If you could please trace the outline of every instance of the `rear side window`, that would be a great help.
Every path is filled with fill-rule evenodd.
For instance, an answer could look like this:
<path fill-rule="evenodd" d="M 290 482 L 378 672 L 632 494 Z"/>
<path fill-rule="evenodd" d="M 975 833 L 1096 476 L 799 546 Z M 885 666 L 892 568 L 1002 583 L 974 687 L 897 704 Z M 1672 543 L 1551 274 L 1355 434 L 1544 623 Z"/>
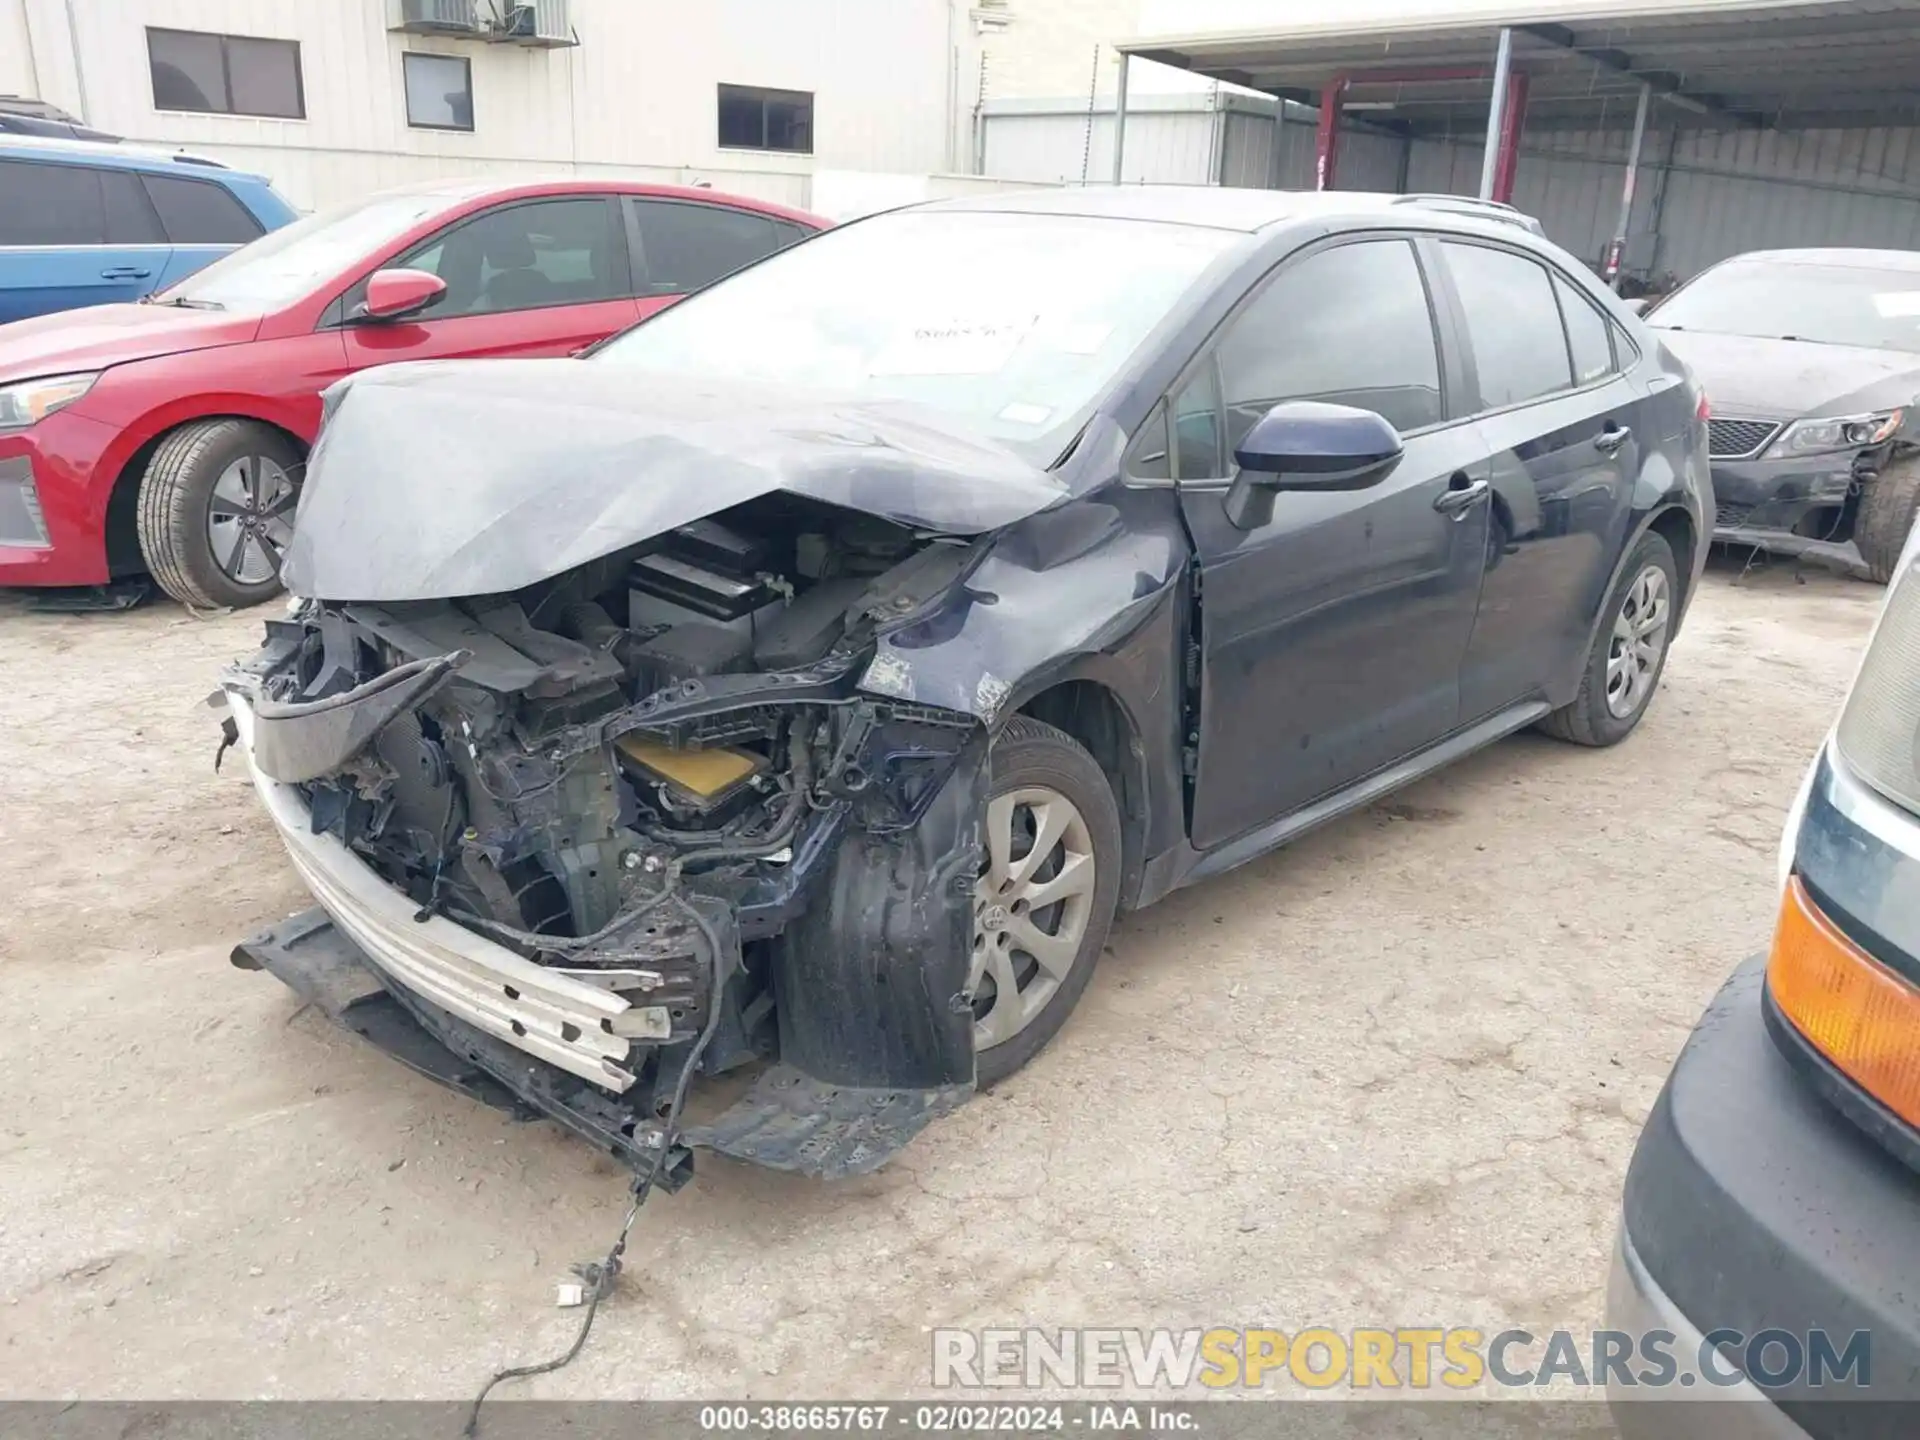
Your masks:
<path fill-rule="evenodd" d="M 225 188 L 211 182 L 145 174 L 140 177 L 168 238 L 174 244 L 242 244 L 263 234 L 263 227 Z"/>
<path fill-rule="evenodd" d="M 1615 367 L 1611 324 L 1587 298 L 1561 276 L 1553 275 L 1553 284 L 1565 323 L 1576 385 L 1586 385 L 1611 373 Z"/>
<path fill-rule="evenodd" d="M 1217 351 L 1226 415 L 1226 449 L 1229 455 L 1254 422 L 1281 401 L 1311 399 L 1375 410 L 1404 433 L 1439 423 L 1443 417 L 1438 351 L 1427 291 L 1411 244 L 1398 239 L 1341 244 L 1287 264 L 1231 323 Z"/>
<path fill-rule="evenodd" d="M 639 225 L 644 262 L 636 279 L 639 294 L 653 296 L 682 294 L 699 288 L 753 262 L 791 242 L 769 217 L 714 205 L 639 198 L 631 202 Z"/>
<path fill-rule="evenodd" d="M 1566 335 L 1548 271 L 1537 262 L 1512 252 L 1480 245 L 1444 241 L 1440 243 L 1458 294 L 1478 377 L 1480 409 L 1495 409 L 1568 389 L 1574 383 Z"/>
<path fill-rule="evenodd" d="M 25 246 L 99 245 L 106 241 L 106 227 L 100 171 L 87 167 L 0 160 L 0 245 Z"/>

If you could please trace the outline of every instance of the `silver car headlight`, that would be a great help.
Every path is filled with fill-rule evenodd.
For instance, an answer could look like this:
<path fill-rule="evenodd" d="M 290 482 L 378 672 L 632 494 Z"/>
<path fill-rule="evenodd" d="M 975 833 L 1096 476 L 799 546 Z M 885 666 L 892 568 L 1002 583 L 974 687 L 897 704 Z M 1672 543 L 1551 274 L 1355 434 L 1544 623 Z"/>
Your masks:
<path fill-rule="evenodd" d="M 44 377 L 0 386 L 0 432 L 27 428 L 85 395 L 98 378 L 98 372 Z"/>
<path fill-rule="evenodd" d="M 1904 420 L 1904 410 L 1894 409 L 1870 414 L 1836 417 L 1802 419 L 1791 423 L 1769 449 L 1769 458 L 1786 458 L 1862 448 L 1880 443 L 1895 434 Z"/>
<path fill-rule="evenodd" d="M 1907 545 L 1834 734 L 1834 748 L 1849 770 L 1887 799 L 1920 815 L 1920 585 L 1913 577 L 1920 564 L 1920 530 Z"/>

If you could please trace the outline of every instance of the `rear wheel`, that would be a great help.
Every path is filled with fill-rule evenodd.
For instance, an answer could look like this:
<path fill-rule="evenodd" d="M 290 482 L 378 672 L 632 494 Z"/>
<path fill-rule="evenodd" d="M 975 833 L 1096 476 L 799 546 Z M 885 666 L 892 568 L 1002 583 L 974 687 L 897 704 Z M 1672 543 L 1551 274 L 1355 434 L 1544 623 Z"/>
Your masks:
<path fill-rule="evenodd" d="M 978 1084 L 988 1087 L 1026 1063 L 1058 1031 L 1086 988 L 1106 940 L 1117 899 L 1121 846 L 1118 810 L 1109 780 L 1087 751 L 1062 731 L 1022 715 L 1012 720 L 995 740 L 991 759 L 992 781 L 985 823 L 986 862 L 976 888 L 972 961 L 967 993 L 973 1009 Z"/>
<path fill-rule="evenodd" d="M 1602 747 L 1617 743 L 1636 727 L 1656 689 L 1664 667 L 1678 593 L 1677 576 L 1671 548 L 1663 536 L 1650 531 L 1637 542 L 1608 601 L 1575 700 L 1540 722 L 1540 729 L 1558 738 L 1586 746 Z"/>
<path fill-rule="evenodd" d="M 1856 546 L 1874 582 L 1884 584 L 1890 580 L 1920 508 L 1920 456 L 1908 456 L 1890 461 L 1864 488 L 1855 533 Z"/>
<path fill-rule="evenodd" d="M 159 586 L 180 603 L 204 607 L 246 607 L 279 593 L 281 564 L 290 540 L 304 457 L 298 445 L 283 433 L 258 422 L 223 418 L 185 425 L 167 435 L 156 449 L 139 484 L 138 533 L 144 561 Z"/>

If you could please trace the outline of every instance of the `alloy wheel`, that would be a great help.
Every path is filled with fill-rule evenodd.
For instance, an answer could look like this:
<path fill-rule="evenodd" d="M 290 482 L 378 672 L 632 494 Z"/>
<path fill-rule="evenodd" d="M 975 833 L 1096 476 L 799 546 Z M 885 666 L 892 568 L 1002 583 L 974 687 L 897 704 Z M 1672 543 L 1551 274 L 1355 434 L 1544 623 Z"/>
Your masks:
<path fill-rule="evenodd" d="M 287 470 L 273 460 L 257 454 L 239 457 L 222 472 L 212 488 L 206 523 L 208 542 L 216 564 L 228 578 L 242 585 L 260 585 L 277 578 L 285 551 L 292 538 L 292 522 L 299 489 Z"/>
<path fill-rule="evenodd" d="M 1628 588 L 1613 625 L 1606 669 L 1606 702 L 1610 715 L 1623 720 L 1637 713 L 1650 695 L 1667 641 L 1670 615 L 1669 588 L 1665 573 L 1657 566 L 1646 566 Z"/>
<path fill-rule="evenodd" d="M 1094 847 L 1085 818 L 1066 797 L 1048 787 L 1020 787 L 989 801 L 986 817 L 987 862 L 976 888 L 969 991 L 974 1016 L 976 1053 L 1007 1042 L 1030 1025 L 1054 996 L 1077 961 L 1091 920 L 1096 878 Z"/>

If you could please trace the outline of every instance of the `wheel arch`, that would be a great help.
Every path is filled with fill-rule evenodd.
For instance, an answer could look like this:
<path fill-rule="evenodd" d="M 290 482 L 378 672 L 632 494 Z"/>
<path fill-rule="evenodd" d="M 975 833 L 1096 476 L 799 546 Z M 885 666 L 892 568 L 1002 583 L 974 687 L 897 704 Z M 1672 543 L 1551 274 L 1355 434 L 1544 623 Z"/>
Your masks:
<path fill-rule="evenodd" d="M 1144 748 L 1138 726 L 1118 692 L 1100 681 L 1080 673 L 1055 678 L 1010 712 L 1040 720 L 1064 732 L 1085 748 L 1112 781 L 1122 837 L 1122 864 L 1119 903 L 1124 910 L 1132 907 L 1140 889 L 1149 811 L 1149 800 Z"/>
<path fill-rule="evenodd" d="M 159 422 L 149 422 L 123 433 L 124 458 L 107 462 L 117 466 L 106 512 L 105 537 L 109 572 L 116 576 L 143 572 L 146 563 L 140 547 L 137 522 L 139 485 L 156 450 L 171 435 L 187 425 L 233 420 L 262 425 L 280 435 L 297 448 L 304 460 L 311 443 L 287 425 L 263 413 L 240 406 L 197 411 Z"/>

